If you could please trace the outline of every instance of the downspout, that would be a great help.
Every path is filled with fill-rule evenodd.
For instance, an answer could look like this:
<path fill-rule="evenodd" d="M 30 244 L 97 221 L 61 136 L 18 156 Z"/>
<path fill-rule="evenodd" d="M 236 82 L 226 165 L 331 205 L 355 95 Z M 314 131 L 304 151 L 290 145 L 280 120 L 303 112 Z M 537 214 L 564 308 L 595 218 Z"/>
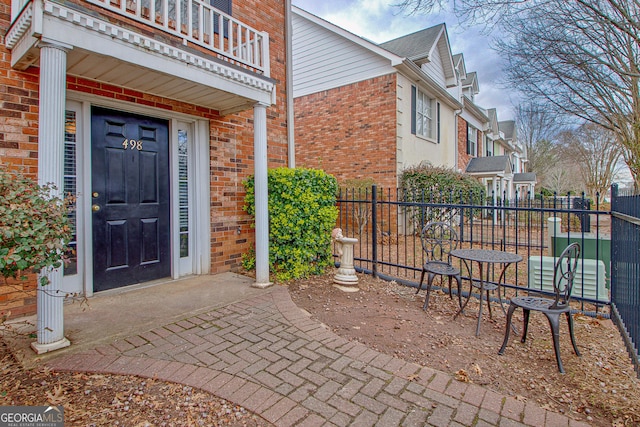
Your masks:
<path fill-rule="evenodd" d="M 459 109 L 454 111 L 454 134 L 455 136 L 454 141 L 455 141 L 454 145 L 455 149 L 454 154 L 454 170 L 462 172 L 459 168 L 459 136 L 458 123 L 459 117 L 463 109 Z"/>
<path fill-rule="evenodd" d="M 293 80 L 292 61 L 292 21 L 291 0 L 285 0 L 285 30 L 286 68 L 285 82 L 286 98 L 287 135 L 288 151 L 288 167 L 295 168 L 295 147 L 294 124 Z"/>

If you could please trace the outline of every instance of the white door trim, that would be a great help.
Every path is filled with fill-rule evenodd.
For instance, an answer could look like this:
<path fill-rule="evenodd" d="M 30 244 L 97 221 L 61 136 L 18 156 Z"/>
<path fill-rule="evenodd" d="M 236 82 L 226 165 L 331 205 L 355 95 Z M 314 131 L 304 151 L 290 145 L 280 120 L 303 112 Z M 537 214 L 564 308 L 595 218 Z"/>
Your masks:
<path fill-rule="evenodd" d="M 91 211 L 91 107 L 95 105 L 122 111 L 128 113 L 136 113 L 168 120 L 170 140 L 171 212 L 171 249 L 172 278 L 176 279 L 186 274 L 207 274 L 210 270 L 210 205 L 209 200 L 210 190 L 209 157 L 209 121 L 196 117 L 109 99 L 67 91 L 67 107 L 78 112 L 77 123 L 77 170 L 78 180 L 77 184 L 78 258 L 78 278 L 63 281 L 68 287 L 67 291 L 83 293 L 88 297 L 93 296 L 93 249 Z M 189 125 L 193 135 L 190 145 L 193 154 L 189 156 L 190 185 L 191 191 L 189 203 L 192 245 L 193 251 L 191 271 L 181 271 L 179 249 L 177 151 L 178 122 Z"/>

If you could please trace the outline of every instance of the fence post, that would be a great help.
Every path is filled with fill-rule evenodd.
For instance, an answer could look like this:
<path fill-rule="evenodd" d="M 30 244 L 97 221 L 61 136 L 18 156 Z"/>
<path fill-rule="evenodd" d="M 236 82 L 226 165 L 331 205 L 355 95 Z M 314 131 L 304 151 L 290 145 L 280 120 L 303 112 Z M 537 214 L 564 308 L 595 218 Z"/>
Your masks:
<path fill-rule="evenodd" d="M 465 213 L 464 209 L 460 209 L 459 219 L 460 223 L 459 226 L 459 230 L 460 240 L 464 242 L 464 236 L 465 232 L 464 225 L 464 217 Z M 460 190 L 459 195 L 460 201 L 460 205 L 463 205 L 463 195 L 462 190 Z M 470 196 L 472 200 L 473 198 L 472 191 L 470 192 L 471 196 Z"/>
<path fill-rule="evenodd" d="M 372 277 L 377 278 L 377 220 L 377 186 L 372 184 L 372 208 L 371 212 L 372 220 L 372 240 Z"/>
<path fill-rule="evenodd" d="M 610 301 L 613 306 L 618 303 L 617 296 L 618 264 L 620 244 L 621 244 L 617 226 L 618 219 L 612 214 L 618 210 L 618 196 L 619 188 L 617 183 L 613 183 L 611 186 L 611 208 L 610 206 L 611 214 L 611 227 L 610 231 L 611 235 L 610 274 Z"/>

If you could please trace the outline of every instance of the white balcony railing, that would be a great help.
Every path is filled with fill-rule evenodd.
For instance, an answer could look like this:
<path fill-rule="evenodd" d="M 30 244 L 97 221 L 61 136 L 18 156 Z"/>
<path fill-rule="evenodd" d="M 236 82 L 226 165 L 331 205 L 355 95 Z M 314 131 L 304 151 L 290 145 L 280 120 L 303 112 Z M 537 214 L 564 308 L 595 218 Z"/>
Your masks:
<path fill-rule="evenodd" d="M 185 45 L 189 42 L 216 53 L 219 58 L 244 65 L 269 76 L 269 38 L 268 33 L 258 31 L 211 6 L 208 2 L 197 0 L 87 0 L 88 2 L 182 38 Z"/>

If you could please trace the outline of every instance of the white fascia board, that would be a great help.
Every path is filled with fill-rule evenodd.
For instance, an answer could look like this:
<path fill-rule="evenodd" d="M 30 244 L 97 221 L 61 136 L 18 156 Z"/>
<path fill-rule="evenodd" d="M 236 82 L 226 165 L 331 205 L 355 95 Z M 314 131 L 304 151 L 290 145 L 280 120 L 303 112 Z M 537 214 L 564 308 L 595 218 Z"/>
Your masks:
<path fill-rule="evenodd" d="M 474 103 L 467 97 L 463 95 L 463 102 L 464 106 L 463 111 L 468 113 L 476 119 L 486 125 L 490 121 L 488 117 L 481 108 Z"/>
<path fill-rule="evenodd" d="M 503 178 L 504 176 L 504 172 L 499 171 L 481 172 L 467 172 L 465 171 L 464 173 L 470 176 L 477 178 Z"/>
<path fill-rule="evenodd" d="M 438 100 L 456 110 L 462 109 L 463 105 L 457 100 L 444 88 L 439 85 L 411 60 L 406 59 L 396 68 L 400 71 L 411 81 L 422 85 L 437 96 Z"/>
<path fill-rule="evenodd" d="M 440 52 L 443 64 L 443 66 L 448 87 L 454 86 L 457 84 L 456 80 L 456 76 L 455 69 L 453 61 L 453 57 L 446 27 L 446 24 L 443 24 L 440 33 L 437 37 L 437 41 L 433 45 L 431 51 L 428 53 L 430 58 L 433 54 L 433 50 L 440 49 L 440 44 L 445 43 L 444 50 L 446 54 L 442 56 L 442 51 Z"/>
<path fill-rule="evenodd" d="M 467 76 L 466 65 L 464 58 L 464 54 L 460 53 L 460 58 L 458 62 L 458 64 L 454 64 L 456 67 L 460 69 L 460 74 L 459 79 L 460 77 L 461 81 L 466 79 Z"/>
<path fill-rule="evenodd" d="M 292 6 L 292 12 L 338 35 L 347 39 L 352 42 L 381 56 L 390 61 L 391 65 L 394 67 L 402 63 L 404 58 L 398 56 L 380 47 L 376 44 L 352 33 L 315 15 L 312 14 L 296 6 Z"/>

